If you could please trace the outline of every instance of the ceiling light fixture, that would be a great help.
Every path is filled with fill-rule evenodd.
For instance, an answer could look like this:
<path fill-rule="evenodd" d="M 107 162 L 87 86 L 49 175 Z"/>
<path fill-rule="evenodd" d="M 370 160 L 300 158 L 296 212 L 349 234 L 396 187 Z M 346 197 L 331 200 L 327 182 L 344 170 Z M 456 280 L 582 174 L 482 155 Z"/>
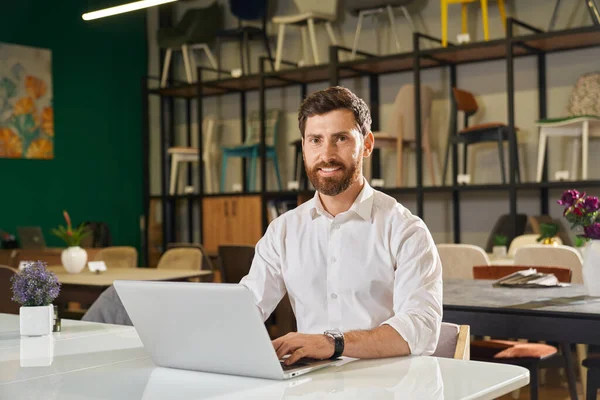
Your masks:
<path fill-rule="evenodd" d="M 142 9 L 176 1 L 178 0 L 142 0 L 118 6 L 108 8 L 83 14 L 82 17 L 83 20 L 91 20 L 105 17 L 123 13 Z"/>

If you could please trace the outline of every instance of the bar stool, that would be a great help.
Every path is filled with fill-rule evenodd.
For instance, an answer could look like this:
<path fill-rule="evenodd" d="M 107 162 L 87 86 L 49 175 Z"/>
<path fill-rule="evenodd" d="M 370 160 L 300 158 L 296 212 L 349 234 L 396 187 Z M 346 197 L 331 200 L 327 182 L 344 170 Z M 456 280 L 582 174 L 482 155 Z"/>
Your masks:
<path fill-rule="evenodd" d="M 468 4 L 479 1 L 482 11 L 482 17 L 484 36 L 485 41 L 489 41 L 488 10 L 488 0 L 441 0 L 441 14 L 442 36 L 442 43 L 443 47 L 447 47 L 448 8 L 449 4 L 461 4 L 462 11 L 462 33 L 467 33 L 468 29 L 467 21 L 468 19 Z M 505 30 L 506 32 L 506 16 L 504 0 L 497 0 L 499 10 L 501 18 Z"/>

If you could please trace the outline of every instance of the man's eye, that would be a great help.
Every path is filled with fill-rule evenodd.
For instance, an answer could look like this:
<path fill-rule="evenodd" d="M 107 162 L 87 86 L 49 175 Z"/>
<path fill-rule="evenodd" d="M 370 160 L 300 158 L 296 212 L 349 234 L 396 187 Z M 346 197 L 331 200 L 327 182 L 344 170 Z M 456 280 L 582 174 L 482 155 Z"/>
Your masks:
<path fill-rule="evenodd" d="M 312 138 L 311 140 L 310 138 L 310 143 L 315 144 L 317 144 L 319 141 L 320 140 L 316 138 Z"/>
<path fill-rule="evenodd" d="M 338 139 L 338 140 L 344 142 L 342 141 L 347 141 L 347 137 L 345 136 L 340 136 Z"/>

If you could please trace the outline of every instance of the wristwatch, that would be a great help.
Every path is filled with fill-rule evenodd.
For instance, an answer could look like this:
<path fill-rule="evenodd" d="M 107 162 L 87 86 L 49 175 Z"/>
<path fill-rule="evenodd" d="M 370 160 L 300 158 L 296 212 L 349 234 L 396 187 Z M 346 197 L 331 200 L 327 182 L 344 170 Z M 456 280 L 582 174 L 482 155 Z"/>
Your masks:
<path fill-rule="evenodd" d="M 343 353 L 344 349 L 344 336 L 342 332 L 338 329 L 332 330 L 327 330 L 323 333 L 327 336 L 331 337 L 334 341 L 334 353 L 330 359 L 335 359 L 340 357 Z"/>

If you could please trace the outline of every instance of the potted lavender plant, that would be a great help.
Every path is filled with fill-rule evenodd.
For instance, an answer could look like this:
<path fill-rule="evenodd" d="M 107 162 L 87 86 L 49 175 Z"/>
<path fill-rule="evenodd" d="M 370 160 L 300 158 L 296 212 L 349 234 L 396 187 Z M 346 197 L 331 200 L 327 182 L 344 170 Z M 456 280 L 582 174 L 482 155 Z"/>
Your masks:
<path fill-rule="evenodd" d="M 581 193 L 576 190 L 566 190 L 557 203 L 565 207 L 563 215 L 571 224 L 571 228 L 577 231 L 579 237 L 588 242 L 584 252 L 583 275 L 583 279 L 589 295 L 594 296 L 600 296 L 600 202 L 598 198 L 593 196 L 587 196 L 586 193 Z"/>
<path fill-rule="evenodd" d="M 46 263 L 41 261 L 28 263 L 22 270 L 11 278 L 13 295 L 12 300 L 20 304 L 20 333 L 24 336 L 38 336 L 51 334 L 53 325 L 54 312 L 52 303 L 59 293 L 60 289 L 60 284 L 55 274 L 46 269 Z"/>

